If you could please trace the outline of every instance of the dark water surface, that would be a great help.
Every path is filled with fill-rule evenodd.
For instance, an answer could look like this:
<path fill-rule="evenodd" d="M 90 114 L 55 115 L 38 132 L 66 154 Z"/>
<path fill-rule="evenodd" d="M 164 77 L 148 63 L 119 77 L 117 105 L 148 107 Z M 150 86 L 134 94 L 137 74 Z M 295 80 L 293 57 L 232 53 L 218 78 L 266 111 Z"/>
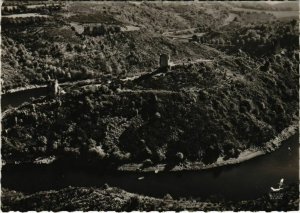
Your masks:
<path fill-rule="evenodd" d="M 38 98 L 42 96 L 46 96 L 48 92 L 48 88 L 44 87 L 46 88 L 36 88 L 28 90 L 11 93 L 1 95 L 1 107 L 2 111 L 4 111 L 10 106 L 14 107 L 18 107 L 20 105 L 25 102 L 30 102 L 30 98 Z"/>
<path fill-rule="evenodd" d="M 63 169 L 52 166 L 38 165 L 9 167 L 5 166 L 2 170 L 2 186 L 12 189 L 27 192 L 34 192 L 42 190 L 57 189 L 63 188 L 69 186 L 102 186 L 105 182 L 112 186 L 116 186 L 128 191 L 156 197 L 162 197 L 168 193 L 175 197 L 198 197 L 207 198 L 213 195 L 224 197 L 231 200 L 252 199 L 256 198 L 270 191 L 271 186 L 276 187 L 280 179 L 284 178 L 286 183 L 294 183 L 299 181 L 298 135 L 295 135 L 286 141 L 280 149 L 270 154 L 256 158 L 238 165 L 202 171 L 180 172 L 151 173 L 141 174 L 133 172 L 123 172 L 107 173 L 103 174 L 101 171 L 66 168 Z M 141 180 L 138 180 L 139 177 L 145 177 Z"/>

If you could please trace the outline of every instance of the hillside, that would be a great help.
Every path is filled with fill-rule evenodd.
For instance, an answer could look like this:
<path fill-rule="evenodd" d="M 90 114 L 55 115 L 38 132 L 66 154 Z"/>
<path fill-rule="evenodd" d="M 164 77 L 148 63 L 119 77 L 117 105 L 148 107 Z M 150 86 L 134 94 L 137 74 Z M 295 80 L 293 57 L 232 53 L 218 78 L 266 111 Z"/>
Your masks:
<path fill-rule="evenodd" d="M 270 199 L 269 194 L 264 195 L 256 200 L 234 201 L 217 201 L 213 198 L 205 200 L 193 200 L 185 198 L 179 199 L 173 199 L 169 194 L 162 198 L 155 198 L 127 192 L 123 190 L 105 185 L 101 188 L 89 187 L 70 187 L 59 190 L 44 191 L 27 195 L 10 190 L 3 189 L 4 197 L 2 197 L 2 210 L 6 211 L 9 210 L 26 211 L 30 210 L 39 211 L 98 211 L 126 211 L 132 211 L 136 210 L 143 211 L 214 211 L 242 211 L 246 209 L 253 211 L 272 211 L 276 210 L 287 211 L 294 211 L 298 209 L 298 199 L 297 185 L 291 185 L 281 193 L 284 195 L 282 200 L 274 200 Z"/>
<path fill-rule="evenodd" d="M 3 77 L 4 82 L 2 90 L 5 90 L 30 84 L 43 84 L 51 78 L 56 78 L 60 81 L 68 81 L 91 78 L 95 78 L 104 73 L 108 73 L 119 76 L 124 76 L 134 73 L 147 72 L 157 65 L 159 54 L 168 52 L 173 55 L 175 59 L 191 57 L 201 57 L 201 49 L 194 45 L 171 40 L 164 37 L 162 33 L 172 30 L 177 30 L 196 27 L 199 22 L 210 20 L 207 24 L 213 26 L 219 23 L 226 14 L 221 12 L 218 16 L 207 14 L 202 7 L 194 8 L 184 4 L 179 6 L 166 4 L 144 3 L 138 5 L 129 3 L 106 4 L 74 2 L 69 2 L 60 10 L 47 13 L 49 17 L 45 20 L 30 18 L 18 19 L 6 18 L 3 27 L 2 45 Z M 82 33 L 82 28 L 93 27 L 93 23 L 103 24 L 103 34 L 97 34 L 93 36 Z M 112 25 L 124 29 L 114 33 L 108 32 Z M 14 80 L 15 74 L 23 80 L 18 81 Z M 187 13 L 180 13 L 183 8 Z M 160 12 L 167 9 L 166 13 Z M 205 58 L 210 56 L 204 54 Z"/>
<path fill-rule="evenodd" d="M 268 2 L 264 2 L 256 3 L 252 2 L 240 1 L 241 2 L 236 2 L 229 4 L 233 7 L 238 7 L 246 9 L 264 10 L 271 11 L 298 11 L 299 9 L 299 5 L 297 1 L 281 2 L 274 2 L 272 3 Z"/>
<path fill-rule="evenodd" d="M 65 2 L 58 6 L 54 5 L 24 9 L 24 6 L 13 6 L 18 9 L 10 11 L 8 2 L 2 6 L 2 12 L 17 13 L 29 16 L 23 18 L 3 17 L 2 48 L 2 66 L 3 92 L 13 88 L 22 87 L 34 84 L 45 84 L 50 78 L 57 78 L 60 82 L 84 79 L 99 78 L 104 72 L 121 77 L 130 76 L 138 73 L 149 72 L 158 65 L 158 56 L 163 53 L 168 53 L 172 55 L 173 60 L 200 59 L 198 58 L 210 59 L 216 55 L 204 50 L 200 45 L 188 42 L 194 35 L 208 33 L 205 37 L 206 43 L 214 44 L 218 39 L 218 44 L 225 42 L 232 44 L 237 41 L 247 43 L 248 35 L 246 30 L 251 31 L 251 26 L 243 30 L 243 25 L 259 21 L 263 24 L 275 19 L 273 15 L 255 12 L 231 11 L 235 7 L 222 3 L 183 3 L 178 4 L 145 2 L 139 4 L 129 3 L 105 3 Z M 220 36 L 210 36 L 213 31 L 227 30 Z M 260 36 L 261 42 L 268 41 L 268 37 Z M 247 34 L 242 38 L 238 37 L 242 34 Z M 187 39 L 178 39 L 178 35 L 182 37 Z M 39 14 L 31 17 L 30 14 Z M 267 27 L 265 31 L 271 30 Z"/>
<path fill-rule="evenodd" d="M 2 210 L 37 210 L 69 211 L 108 210 L 121 211 L 142 210 L 146 211 L 185 210 L 237 210 L 296 210 L 298 206 L 298 188 L 292 184 L 295 177 L 296 158 L 295 139 L 283 144 L 297 129 L 299 102 L 299 22 L 294 15 L 293 4 L 255 4 L 247 2 L 91 2 L 79 1 L 50 3 L 14 2 L 6 1 L 2 8 L 2 53 L 1 88 L 2 98 L 1 149 L 4 183 L 2 189 Z M 183 184 L 181 188 L 191 197 L 182 198 L 180 190 L 176 196 L 169 191 L 174 188 L 169 176 L 160 176 L 171 185 L 167 189 L 174 199 L 168 193 L 164 198 L 152 197 L 145 191 L 142 195 L 131 193 L 143 182 L 147 188 L 164 185 L 159 179 L 148 179 L 146 175 L 158 176 L 165 173 L 175 178 L 174 184 L 180 183 L 184 171 L 189 174 L 201 173 L 204 182 L 199 182 L 199 176 L 187 176 L 186 180 L 198 192 L 209 192 L 206 199 L 205 194 L 194 195 Z M 284 182 L 283 189 L 279 183 L 280 199 L 273 199 L 270 187 L 275 187 L 280 177 Z M 127 175 L 129 183 L 135 183 L 130 190 L 124 185 L 118 185 L 119 175 Z M 233 168 L 255 162 L 238 171 L 249 179 L 240 177 Z M 37 190 L 26 191 L 27 180 L 36 184 Z M 242 163 L 247 160 L 271 152 L 279 148 L 286 152 L 277 152 Z M 252 200 L 241 200 L 239 193 L 249 193 Z M 232 197 L 217 197 L 228 190 Z M 107 186 L 108 178 L 118 188 Z M 269 156 L 266 164 L 256 161 Z M 42 181 L 31 181 L 41 173 Z M 286 170 L 282 171 L 277 164 L 280 160 Z M 233 192 L 229 179 L 239 191 Z M 87 171 L 94 171 L 98 176 L 89 176 Z M 69 168 L 74 169 L 69 173 L 60 173 Z M 204 183 L 208 190 L 204 189 L 203 185 L 195 186 L 196 183 Z M 99 177 L 106 177 L 99 185 Z M 151 181 L 162 184 L 152 186 Z M 241 185 L 251 188 L 248 192 Z M 25 181 L 9 181 L 15 178 Z M 219 180 L 212 183 L 206 180 Z M 84 185 L 84 176 L 88 184 Z"/>
<path fill-rule="evenodd" d="M 274 61 L 267 71 L 261 70 L 265 62 L 258 63 L 240 56 L 233 58 L 222 56 L 216 61 L 203 63 L 175 66 L 170 71 L 141 77 L 137 80 L 124 82 L 112 79 L 112 83 L 105 85 L 92 85 L 85 88 L 68 90 L 65 95 L 55 98 L 47 97 L 42 100 L 36 100 L 33 104 L 25 105 L 6 116 L 3 120 L 4 131 L 2 135 L 3 145 L 3 160 L 22 159 L 33 161 L 36 157 L 47 157 L 53 155 L 63 159 L 69 156 L 73 159 L 79 158 L 84 162 L 120 165 L 130 162 L 135 163 L 150 162 L 156 164 L 162 163 L 173 164 L 195 161 L 200 161 L 206 164 L 215 162 L 221 156 L 225 158 L 237 157 L 241 151 L 252 147 L 263 148 L 265 143 L 291 124 L 296 115 L 298 103 L 297 76 L 296 61 L 286 57 L 276 56 L 277 60 L 272 57 L 267 60 Z M 285 68 L 286 64 L 290 64 L 289 69 Z"/>
<path fill-rule="evenodd" d="M 59 11 L 51 12 L 57 15 L 42 24 L 34 23 L 32 28 L 15 28 L 17 34 L 10 28 L 4 30 L 3 43 L 3 76 L 5 89 L 28 84 L 44 84 L 54 78 L 63 81 L 97 78 L 100 85 L 93 85 L 83 88 L 77 87 L 66 88 L 67 94 L 55 98 L 49 97 L 39 100 L 15 110 L 3 119 L 3 160 L 24 159 L 31 161 L 38 157 L 48 157 L 53 155 L 60 159 L 73 159 L 82 158 L 84 162 L 98 163 L 111 166 L 117 166 L 125 163 L 166 164 L 174 164 L 190 162 L 214 163 L 220 156 L 225 159 L 237 157 L 243 150 L 264 148 L 265 143 L 291 124 L 296 115 L 298 98 L 297 47 L 293 41 L 297 38 L 297 26 L 294 20 L 268 22 L 243 26 L 243 16 L 248 17 L 249 13 L 239 12 L 238 19 L 224 22 L 229 7 L 222 4 L 196 4 L 194 8 L 187 4 L 133 3 L 107 4 L 74 2 L 68 3 Z M 167 37 L 191 34 L 190 30 L 209 16 L 213 18 L 205 24 L 212 26 L 199 25 L 197 29 L 207 31 L 200 40 L 178 39 Z M 171 54 L 174 66 L 168 72 L 157 69 L 158 56 L 163 53 Z M 69 25 L 79 17 L 82 22 L 102 22 L 101 26 L 93 26 L 92 32 L 96 35 L 85 35 L 86 28 L 80 34 L 76 28 L 87 27 L 81 23 Z M 121 25 L 140 26 L 139 30 L 127 31 L 113 31 L 112 23 Z M 119 81 L 121 77 L 142 75 L 136 80 Z M 163 29 L 169 34 L 161 34 L 158 29 Z M 166 25 L 171 26 L 170 21 L 174 22 L 174 26 L 166 29 Z M 136 18 L 129 17 L 129 12 L 135 14 Z M 151 19 L 160 20 L 158 25 Z M 93 11 L 86 17 L 86 11 Z M 170 15 L 176 17 L 169 21 Z M 119 13 L 125 9 L 127 13 Z M 189 12 L 187 16 L 182 10 Z M 221 27 L 216 23 L 224 23 Z M 209 8 L 204 12 L 204 7 Z"/>

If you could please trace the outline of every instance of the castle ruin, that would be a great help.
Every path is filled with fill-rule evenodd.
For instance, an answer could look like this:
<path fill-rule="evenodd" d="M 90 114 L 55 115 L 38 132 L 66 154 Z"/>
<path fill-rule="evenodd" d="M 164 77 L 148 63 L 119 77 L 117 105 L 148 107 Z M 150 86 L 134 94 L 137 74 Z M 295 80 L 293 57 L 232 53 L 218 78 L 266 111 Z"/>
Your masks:
<path fill-rule="evenodd" d="M 161 56 L 160 54 L 160 68 L 165 69 L 169 67 L 170 67 L 170 56 L 166 54 L 162 54 Z"/>
<path fill-rule="evenodd" d="M 53 80 L 49 81 L 48 87 L 49 89 L 49 94 L 53 96 L 56 96 L 60 94 L 61 90 L 59 86 L 58 81 L 56 78 L 55 80 Z"/>

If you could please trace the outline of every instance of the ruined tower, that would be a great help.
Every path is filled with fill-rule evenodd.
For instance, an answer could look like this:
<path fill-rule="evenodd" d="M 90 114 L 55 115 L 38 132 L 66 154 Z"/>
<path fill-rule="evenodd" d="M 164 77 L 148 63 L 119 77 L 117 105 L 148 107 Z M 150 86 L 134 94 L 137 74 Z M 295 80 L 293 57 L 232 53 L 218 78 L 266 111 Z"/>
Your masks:
<path fill-rule="evenodd" d="M 58 85 L 58 80 L 56 79 L 54 80 L 53 80 L 49 82 L 49 87 L 48 85 L 50 95 L 56 96 L 59 95 L 60 91 L 59 84 Z"/>
<path fill-rule="evenodd" d="M 170 60 L 170 56 L 166 54 L 162 54 L 161 56 L 160 54 L 160 68 L 163 68 L 164 69 L 169 67 L 170 65 L 169 64 Z"/>

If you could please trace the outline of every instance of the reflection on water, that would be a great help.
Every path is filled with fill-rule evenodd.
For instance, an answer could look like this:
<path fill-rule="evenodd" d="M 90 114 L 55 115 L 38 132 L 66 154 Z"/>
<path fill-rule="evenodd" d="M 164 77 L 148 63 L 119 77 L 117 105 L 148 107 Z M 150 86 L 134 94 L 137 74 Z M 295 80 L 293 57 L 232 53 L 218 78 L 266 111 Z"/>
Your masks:
<path fill-rule="evenodd" d="M 251 199 L 256 198 L 269 191 L 271 186 L 277 184 L 280 179 L 284 178 L 286 184 L 298 181 L 299 156 L 298 151 L 298 135 L 295 135 L 286 141 L 280 149 L 270 154 L 256 158 L 238 165 L 219 168 L 203 171 L 155 173 L 140 174 L 132 172 L 117 172 L 108 174 L 101 171 L 66 168 L 58 168 L 54 166 L 47 166 L 9 167 L 5 166 L 2 171 L 2 186 L 7 188 L 29 192 L 52 189 L 58 189 L 69 186 L 100 186 L 107 182 L 109 185 L 119 187 L 128 191 L 156 197 L 162 197 L 168 193 L 175 197 L 199 197 L 206 198 L 213 195 L 223 197 L 234 200 Z M 138 180 L 142 175 L 144 179 Z"/>

